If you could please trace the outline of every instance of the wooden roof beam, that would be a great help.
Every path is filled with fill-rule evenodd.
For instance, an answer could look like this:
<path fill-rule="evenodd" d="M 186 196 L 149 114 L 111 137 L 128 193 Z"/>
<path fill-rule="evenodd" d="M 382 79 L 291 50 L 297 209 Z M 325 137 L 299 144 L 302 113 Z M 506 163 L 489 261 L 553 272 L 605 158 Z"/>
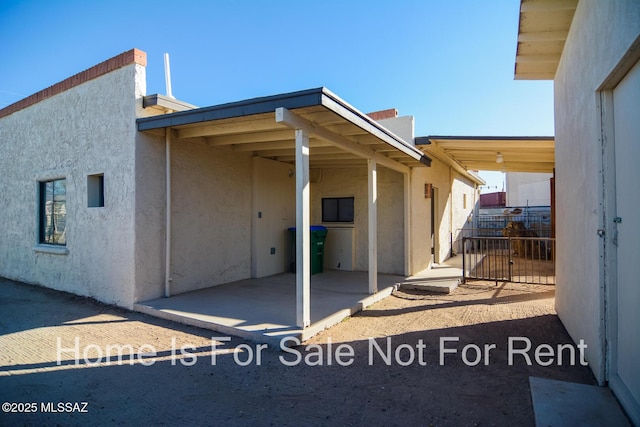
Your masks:
<path fill-rule="evenodd" d="M 341 135 L 336 134 L 327 129 L 297 115 L 285 108 L 280 107 L 276 109 L 276 122 L 285 124 L 294 129 L 304 129 L 309 133 L 313 135 L 359 156 L 368 159 L 373 159 L 380 165 L 402 173 L 410 173 L 410 168 L 400 163 L 355 142 Z"/>

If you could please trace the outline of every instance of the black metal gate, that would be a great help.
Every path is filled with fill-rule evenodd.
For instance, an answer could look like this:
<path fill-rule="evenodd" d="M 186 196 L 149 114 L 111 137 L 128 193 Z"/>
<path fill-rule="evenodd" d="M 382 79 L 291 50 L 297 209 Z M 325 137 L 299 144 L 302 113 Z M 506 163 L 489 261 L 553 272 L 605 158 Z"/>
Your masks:
<path fill-rule="evenodd" d="M 520 283 L 543 284 L 555 284 L 555 238 L 541 237 L 463 237 L 462 241 L 463 257 L 463 283 L 469 280 L 505 281 Z"/>

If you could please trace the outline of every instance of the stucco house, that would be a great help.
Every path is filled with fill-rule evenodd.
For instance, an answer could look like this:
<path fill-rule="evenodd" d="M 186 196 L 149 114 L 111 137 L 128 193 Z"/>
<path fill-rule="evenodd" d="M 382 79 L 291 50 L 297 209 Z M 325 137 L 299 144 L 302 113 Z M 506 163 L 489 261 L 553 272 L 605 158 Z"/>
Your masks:
<path fill-rule="evenodd" d="M 132 49 L 0 110 L 0 181 L 7 204 L 0 214 L 4 231 L 0 248 L 0 276 L 84 295 L 129 308 L 141 302 L 249 279 L 289 273 L 292 257 L 290 227 L 297 227 L 295 247 L 295 303 L 282 309 L 295 314 L 290 322 L 303 329 L 310 326 L 310 224 L 329 227 L 324 264 L 325 269 L 368 271 L 365 295 L 378 293 L 378 277 L 380 273 L 409 276 L 449 257 L 451 233 L 465 224 L 475 205 L 481 179 L 471 172 L 454 170 L 446 161 L 433 160 L 414 145 L 413 117 L 398 117 L 394 109 L 365 115 L 324 87 L 200 108 L 164 95 L 146 95 L 146 53 Z"/>
<path fill-rule="evenodd" d="M 597 379 L 612 389 L 634 424 L 640 425 L 640 309 L 640 289 L 636 275 L 639 258 L 637 246 L 640 241 L 640 229 L 635 222 L 640 208 L 638 186 L 640 178 L 640 3 L 636 0 L 584 0 L 564 1 L 522 0 L 521 5 L 515 75 L 516 79 L 553 79 L 555 117 L 557 274 L 556 307 L 559 317 L 575 341 L 582 339 L 588 344 L 586 357 Z"/>

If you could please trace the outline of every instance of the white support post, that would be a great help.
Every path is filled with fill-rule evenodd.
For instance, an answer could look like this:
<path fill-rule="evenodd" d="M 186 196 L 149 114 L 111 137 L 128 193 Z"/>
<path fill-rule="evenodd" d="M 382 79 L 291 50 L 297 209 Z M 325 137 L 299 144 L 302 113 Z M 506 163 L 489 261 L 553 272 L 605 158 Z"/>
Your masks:
<path fill-rule="evenodd" d="M 169 298 L 171 295 L 171 284 L 172 280 L 171 275 L 171 225 L 172 227 L 171 212 L 172 205 L 171 196 L 171 128 L 165 128 L 165 159 L 166 163 L 165 180 L 166 189 L 165 190 L 166 203 L 165 246 L 165 297 Z"/>
<path fill-rule="evenodd" d="M 405 235 L 404 244 L 404 255 L 405 261 L 404 270 L 405 276 L 409 276 L 413 273 L 412 268 L 412 247 L 411 232 L 412 232 L 411 223 L 411 172 L 403 174 L 404 192 L 404 237 Z"/>
<path fill-rule="evenodd" d="M 297 326 L 305 328 L 310 325 L 310 220 L 310 199 L 309 176 L 309 137 L 307 131 L 302 129 L 295 129 L 296 180 L 296 316 Z"/>
<path fill-rule="evenodd" d="M 368 257 L 369 293 L 374 294 L 378 291 L 377 280 L 377 167 L 375 159 L 367 159 L 368 169 Z"/>

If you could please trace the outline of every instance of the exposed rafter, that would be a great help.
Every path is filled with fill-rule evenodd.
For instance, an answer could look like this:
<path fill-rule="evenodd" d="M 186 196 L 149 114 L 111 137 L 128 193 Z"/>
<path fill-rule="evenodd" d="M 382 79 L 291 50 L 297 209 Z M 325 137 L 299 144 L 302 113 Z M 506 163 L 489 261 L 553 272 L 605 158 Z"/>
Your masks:
<path fill-rule="evenodd" d="M 454 166 L 458 171 L 481 170 L 532 172 L 552 172 L 555 166 L 554 139 L 550 137 L 474 137 L 452 136 L 431 136 L 416 138 L 416 145 L 430 155 Z M 503 160 L 501 164 L 496 162 L 498 152 Z"/>
<path fill-rule="evenodd" d="M 373 159 L 379 164 L 402 173 L 409 173 L 408 167 L 377 152 L 345 137 L 335 133 L 313 122 L 307 120 L 282 107 L 276 108 L 276 122 L 285 124 L 294 129 L 304 129 L 310 134 L 366 159 Z"/>
<path fill-rule="evenodd" d="M 578 2 L 578 0 L 522 0 L 520 8 L 518 36 L 515 64 L 515 79 L 534 80 L 553 80 L 564 46 Z"/>
<path fill-rule="evenodd" d="M 263 157 L 288 162 L 294 152 L 294 129 L 275 120 L 275 108 L 284 107 L 301 119 L 318 127 L 315 133 L 310 133 L 309 145 L 312 155 L 323 155 L 320 165 L 333 160 L 337 164 L 343 164 L 345 157 L 352 156 L 366 159 L 375 157 L 380 164 L 406 173 L 410 167 L 428 166 L 430 160 L 411 143 L 403 140 L 374 120 L 352 107 L 324 87 L 308 90 L 254 99 L 137 119 L 139 131 L 160 135 L 170 132 L 171 138 L 176 144 L 191 143 L 203 144 L 219 150 L 229 150 L 242 155 Z M 392 159 L 386 155 L 394 155 Z"/>

